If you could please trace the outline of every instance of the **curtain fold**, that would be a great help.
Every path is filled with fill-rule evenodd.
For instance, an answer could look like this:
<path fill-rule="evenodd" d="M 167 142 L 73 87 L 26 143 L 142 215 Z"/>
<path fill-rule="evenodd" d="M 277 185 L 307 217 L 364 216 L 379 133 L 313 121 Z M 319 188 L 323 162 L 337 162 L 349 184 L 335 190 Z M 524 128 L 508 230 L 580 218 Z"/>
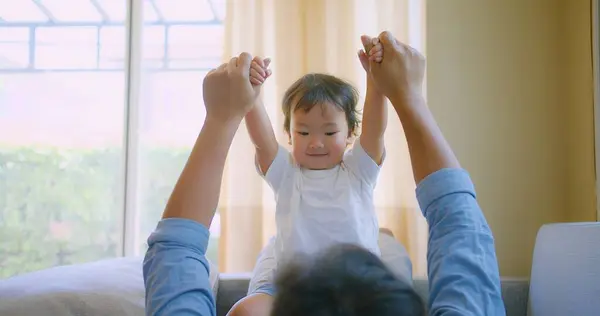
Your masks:
<path fill-rule="evenodd" d="M 283 131 L 283 116 L 280 109 L 280 103 L 285 89 L 301 76 L 310 72 L 326 72 L 342 78 L 354 84 L 361 93 L 360 107 L 365 93 L 365 74 L 358 61 L 357 52 L 361 47 L 360 38 L 362 34 L 377 35 L 383 30 L 389 30 L 401 40 L 424 52 L 424 0 L 377 0 L 373 1 L 355 0 L 229 0 L 227 4 L 224 62 L 243 51 L 247 51 L 256 56 L 271 57 L 273 74 L 264 85 L 261 97 L 272 121 L 278 141 L 282 144 L 288 145 L 288 138 Z M 259 251 L 271 236 L 275 234 L 274 214 L 275 204 L 271 190 L 257 173 L 254 166 L 254 148 L 243 123 L 234 140 L 227 162 L 219 209 L 221 213 L 220 269 L 225 272 L 246 272 L 252 270 Z M 405 139 L 397 117 L 391 109 L 386 134 L 386 157 L 375 193 L 375 204 L 381 227 L 389 228 L 406 247 L 411 257 L 415 275 L 426 275 L 425 257 L 427 236 L 427 226 L 420 212 L 414 193 L 415 186 Z"/>

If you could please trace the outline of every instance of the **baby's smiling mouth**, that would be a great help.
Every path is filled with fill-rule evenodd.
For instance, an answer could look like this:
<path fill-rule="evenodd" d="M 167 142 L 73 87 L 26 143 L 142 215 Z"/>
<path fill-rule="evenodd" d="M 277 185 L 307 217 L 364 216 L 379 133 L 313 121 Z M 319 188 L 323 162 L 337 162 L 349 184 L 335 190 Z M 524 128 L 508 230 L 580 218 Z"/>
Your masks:
<path fill-rule="evenodd" d="M 329 155 L 325 153 L 315 154 L 309 154 L 311 153 L 307 154 L 308 156 L 313 157 L 321 157 Z"/>

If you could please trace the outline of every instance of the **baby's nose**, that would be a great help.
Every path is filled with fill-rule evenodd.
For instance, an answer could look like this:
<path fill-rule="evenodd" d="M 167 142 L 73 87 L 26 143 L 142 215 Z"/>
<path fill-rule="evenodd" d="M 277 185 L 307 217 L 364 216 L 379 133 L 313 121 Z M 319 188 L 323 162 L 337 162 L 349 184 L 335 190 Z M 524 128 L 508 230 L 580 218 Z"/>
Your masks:
<path fill-rule="evenodd" d="M 323 143 L 318 139 L 313 139 L 310 143 L 309 145 L 311 149 L 323 148 Z"/>

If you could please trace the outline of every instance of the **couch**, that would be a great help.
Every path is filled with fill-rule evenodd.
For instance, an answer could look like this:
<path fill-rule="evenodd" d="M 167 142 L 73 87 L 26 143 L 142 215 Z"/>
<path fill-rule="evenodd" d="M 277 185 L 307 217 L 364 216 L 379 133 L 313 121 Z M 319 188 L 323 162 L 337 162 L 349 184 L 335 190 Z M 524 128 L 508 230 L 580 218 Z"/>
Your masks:
<path fill-rule="evenodd" d="M 545 224 L 539 231 L 536 239 L 530 279 L 502 277 L 502 294 L 507 316 L 600 316 L 600 222 L 585 222 L 583 223 L 565 223 Z M 245 295 L 248 287 L 249 275 L 241 275 L 221 274 L 215 281 L 215 290 L 217 294 L 217 315 L 225 315 L 232 305 Z M 428 299 L 428 284 L 426 279 L 415 280 L 415 288 L 426 303 Z"/>
<path fill-rule="evenodd" d="M 600 222 L 585 223 L 549 224 L 542 227 L 537 236 L 530 279 L 502 277 L 502 293 L 507 316 L 598 316 L 600 309 L 600 228 Z M 145 296 L 141 257 L 126 257 L 76 265 L 57 267 L 27 274 L 0 281 L 0 316 L 43 315 L 71 316 L 88 315 L 144 315 Z M 218 274 L 215 266 L 211 266 L 210 282 L 216 295 L 217 315 L 225 315 L 236 302 L 246 295 L 250 274 Z M 425 302 L 428 298 L 428 280 L 416 278 L 415 288 Z"/>
<path fill-rule="evenodd" d="M 244 297 L 246 294 L 248 287 L 250 275 L 246 274 L 221 274 L 219 278 L 217 292 L 217 316 L 225 316 L 235 302 Z M 517 278 L 502 278 L 502 294 L 507 312 L 506 316 L 527 316 L 527 307 L 529 283 L 527 279 Z M 418 278 L 415 281 L 415 289 L 421 295 L 425 302 L 427 302 L 428 294 L 428 284 L 426 279 Z"/>

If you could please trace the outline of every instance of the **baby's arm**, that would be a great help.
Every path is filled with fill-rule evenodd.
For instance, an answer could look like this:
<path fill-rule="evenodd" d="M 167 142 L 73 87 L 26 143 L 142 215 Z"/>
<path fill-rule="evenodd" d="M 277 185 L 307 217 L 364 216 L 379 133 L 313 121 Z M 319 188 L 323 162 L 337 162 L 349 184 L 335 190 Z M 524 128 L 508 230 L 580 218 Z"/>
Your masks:
<path fill-rule="evenodd" d="M 245 116 L 246 126 L 251 139 L 256 149 L 256 160 L 262 173 L 265 174 L 276 156 L 279 147 L 274 133 L 272 125 L 262 101 L 258 98 L 255 105 Z M 271 72 L 268 67 L 271 60 L 255 57 L 252 63 L 250 73 L 250 79 L 255 89 L 259 89 L 266 79 L 270 76 Z"/>
<path fill-rule="evenodd" d="M 383 48 L 377 37 L 373 39 L 366 36 L 361 37 L 365 51 L 359 51 L 359 58 L 363 67 L 367 73 L 367 88 L 363 113 L 363 117 L 362 130 L 360 138 L 360 144 L 368 155 L 379 165 L 382 163 L 384 152 L 384 133 L 387 126 L 387 108 L 384 95 L 377 90 L 371 78 L 369 62 L 381 62 L 383 55 Z"/>

